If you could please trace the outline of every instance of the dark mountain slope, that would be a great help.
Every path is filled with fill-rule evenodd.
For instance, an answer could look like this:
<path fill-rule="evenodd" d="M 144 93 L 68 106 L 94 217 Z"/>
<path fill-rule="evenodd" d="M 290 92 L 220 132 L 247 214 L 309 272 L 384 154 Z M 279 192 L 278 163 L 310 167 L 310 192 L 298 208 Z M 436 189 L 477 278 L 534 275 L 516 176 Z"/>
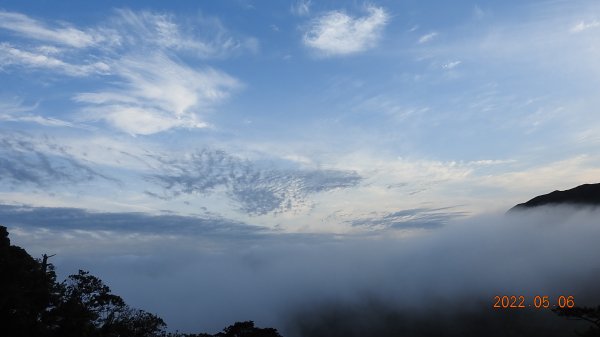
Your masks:
<path fill-rule="evenodd" d="M 600 183 L 594 184 L 584 184 L 568 190 L 562 191 L 556 191 L 543 195 L 538 196 L 524 203 L 519 204 L 510 209 L 509 211 L 518 210 L 522 210 L 535 207 L 547 205 L 551 205 L 566 204 L 582 206 L 600 206 Z"/>

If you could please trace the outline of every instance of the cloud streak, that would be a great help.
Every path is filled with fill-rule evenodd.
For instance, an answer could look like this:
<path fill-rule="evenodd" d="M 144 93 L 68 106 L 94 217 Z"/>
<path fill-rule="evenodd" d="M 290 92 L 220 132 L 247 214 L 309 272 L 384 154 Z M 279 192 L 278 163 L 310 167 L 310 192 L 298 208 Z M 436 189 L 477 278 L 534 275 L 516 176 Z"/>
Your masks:
<path fill-rule="evenodd" d="M 349 221 L 352 226 L 359 227 L 363 227 L 372 230 L 403 229 L 435 229 L 447 224 L 450 220 L 468 215 L 467 212 L 451 211 L 451 207 L 434 209 L 420 208 L 410 209 L 393 212 L 380 216 L 374 216 L 354 219 Z"/>
<path fill-rule="evenodd" d="M 114 127 L 132 134 L 151 134 L 177 127 L 203 128 L 208 125 L 199 119 L 198 113 L 205 111 L 228 96 L 231 91 L 242 86 L 238 80 L 213 68 L 195 69 L 175 61 L 163 54 L 158 54 L 151 57 L 125 57 L 112 66 L 122 81 L 118 84 L 119 88 L 96 92 L 82 93 L 75 96 L 75 101 L 87 104 L 88 119 L 104 119 Z"/>
<path fill-rule="evenodd" d="M 92 29 L 82 30 L 66 24 L 54 28 L 20 13 L 0 12 L 1 23 L 0 28 L 13 32 L 24 38 L 40 41 L 44 44 L 32 47 L 30 42 L 18 41 L 0 43 L 0 59 L 2 69 L 9 70 L 16 67 L 75 77 L 110 76 L 116 81 L 106 82 L 108 87 L 75 94 L 73 100 L 82 104 L 79 118 L 89 121 L 103 120 L 116 129 L 135 135 L 147 135 L 175 128 L 200 128 L 207 127 L 201 116 L 242 86 L 239 80 L 223 72 L 206 65 L 191 66 L 177 57 L 181 55 L 199 59 L 221 58 L 241 52 L 258 52 L 258 42 L 254 38 L 234 37 L 217 18 L 201 17 L 187 21 L 168 14 L 145 11 L 136 12 L 122 8 L 112 18 Z"/>
<path fill-rule="evenodd" d="M 28 51 L 17 48 L 7 43 L 0 43 L 0 61 L 4 67 L 16 65 L 28 68 L 50 70 L 58 71 L 71 76 L 81 77 L 96 74 L 107 74 L 110 69 L 109 65 L 105 62 L 99 61 L 87 64 L 74 64 L 67 62 L 48 54 L 37 51 Z"/>
<path fill-rule="evenodd" d="M 432 32 L 422 36 L 418 39 L 418 43 L 420 44 L 424 44 L 431 41 L 432 40 L 436 37 L 437 37 L 438 33 L 436 32 Z"/>
<path fill-rule="evenodd" d="M 196 57 L 205 58 L 216 58 L 225 57 L 240 52 L 249 52 L 254 53 L 258 51 L 258 42 L 255 38 L 235 36 L 225 28 L 219 19 L 200 16 L 190 21 L 165 13 L 146 11 L 137 12 L 127 9 L 116 10 L 117 15 L 113 20 L 113 25 L 107 27 L 120 33 L 119 40 L 124 47 L 135 47 L 150 50 L 157 48 L 181 52 L 185 51 Z"/>
<path fill-rule="evenodd" d="M 58 184 L 75 184 L 96 179 L 110 180 L 115 181 L 115 180 L 104 175 L 81 163 L 65 153 L 59 148 L 55 149 L 54 153 L 36 143 L 31 141 L 24 137 L 14 136 L 4 136 L 0 138 L 0 180 L 8 185 L 19 186 L 30 184 L 39 188 L 51 186 Z"/>
<path fill-rule="evenodd" d="M 12 31 L 24 37 L 32 39 L 64 45 L 75 48 L 83 48 L 92 46 L 105 39 L 101 35 L 88 32 L 81 30 L 66 24 L 56 27 L 49 27 L 42 23 L 23 14 L 4 11 L 0 11 L 0 28 Z"/>
<path fill-rule="evenodd" d="M 55 127 L 83 127 L 81 126 L 77 126 L 69 122 L 57 118 L 40 116 L 30 112 L 38 108 L 38 103 L 30 106 L 25 106 L 21 100 L 17 99 L 10 99 L 4 100 L 0 99 L 0 121 L 34 123 L 41 125 Z"/>

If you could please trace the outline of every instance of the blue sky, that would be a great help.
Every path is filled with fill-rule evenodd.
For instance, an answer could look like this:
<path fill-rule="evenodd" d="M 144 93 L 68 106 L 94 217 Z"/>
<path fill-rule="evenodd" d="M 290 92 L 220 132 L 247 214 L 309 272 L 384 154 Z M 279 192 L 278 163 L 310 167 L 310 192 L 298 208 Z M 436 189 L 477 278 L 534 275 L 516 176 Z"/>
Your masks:
<path fill-rule="evenodd" d="M 61 278 L 82 268 L 97 274 L 132 305 L 162 315 L 173 330 L 215 332 L 237 320 L 253 319 L 261 326 L 285 327 L 293 311 L 327 299 L 360 301 L 366 293 L 404 305 L 438 298 L 483 299 L 499 293 L 576 293 L 572 280 L 589 276 L 597 261 L 595 213 L 578 213 L 571 218 L 561 209 L 516 220 L 494 215 L 542 193 L 597 182 L 600 175 L 600 97 L 600 4 L 595 1 L 176 1 L 85 1 L 0 1 L 0 224 L 8 226 L 12 242 L 26 248 L 32 255 L 51 254 Z M 559 246 L 565 258 L 551 259 Z M 558 219 L 565 224 L 547 226 Z"/>
<path fill-rule="evenodd" d="M 600 122 L 597 117 L 598 95 L 600 8 L 594 1 L 476 2 L 393 1 L 371 2 L 262 1 L 200 2 L 37 2 L 1 1 L 0 6 L 0 108 L 1 150 L 0 202 L 11 206 L 76 208 L 99 212 L 133 212 L 227 219 L 286 232 L 318 232 L 341 233 L 396 228 L 420 218 L 442 219 L 504 209 L 540 193 L 597 181 Z"/>

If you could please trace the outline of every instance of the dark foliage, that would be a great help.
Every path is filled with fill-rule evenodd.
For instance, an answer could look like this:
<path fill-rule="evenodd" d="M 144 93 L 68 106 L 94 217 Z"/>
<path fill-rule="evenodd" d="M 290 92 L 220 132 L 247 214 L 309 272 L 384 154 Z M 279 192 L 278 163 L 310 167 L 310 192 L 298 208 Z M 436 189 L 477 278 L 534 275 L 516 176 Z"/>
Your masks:
<path fill-rule="evenodd" d="M 22 248 L 10 245 L 7 231 L 5 227 L 0 226 L 0 327 L 8 333 L 2 336 L 47 336 L 47 326 L 51 316 L 50 311 L 54 308 L 58 295 L 58 286 L 55 281 L 56 276 L 52 268 L 47 271 L 42 270 L 40 263 L 34 259 Z"/>
<path fill-rule="evenodd" d="M 160 317 L 142 310 L 129 307 L 120 296 L 115 295 L 100 279 L 81 269 L 77 274 L 71 275 L 63 282 L 57 283 L 53 265 L 47 262 L 47 255 L 40 261 L 34 259 L 22 248 L 11 245 L 6 227 L 0 226 L 0 336 L 5 337 L 181 337 L 281 337 L 276 329 L 255 327 L 253 321 L 239 322 L 226 328 L 220 333 L 213 335 L 203 333 L 195 334 L 167 333 L 165 323 Z"/>
<path fill-rule="evenodd" d="M 224 329 L 222 333 L 219 333 L 214 336 L 218 337 L 281 337 L 277 330 L 272 328 L 259 328 L 255 327 L 253 321 L 247 321 L 245 322 L 238 322 Z"/>

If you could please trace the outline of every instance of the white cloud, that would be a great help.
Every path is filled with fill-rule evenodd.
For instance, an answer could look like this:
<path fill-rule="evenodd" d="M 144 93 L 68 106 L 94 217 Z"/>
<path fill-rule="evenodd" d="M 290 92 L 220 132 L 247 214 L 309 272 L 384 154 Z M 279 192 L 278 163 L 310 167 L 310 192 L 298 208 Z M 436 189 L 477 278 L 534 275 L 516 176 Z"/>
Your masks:
<path fill-rule="evenodd" d="M 34 123 L 46 126 L 61 127 L 75 127 L 72 123 L 62 120 L 55 118 L 36 115 L 15 116 L 13 115 L 0 114 L 0 121 L 19 122 L 27 122 Z"/>
<path fill-rule="evenodd" d="M 441 161 L 425 159 L 396 157 L 398 158 L 386 157 L 380 157 L 362 152 L 353 152 L 337 159 L 335 168 L 342 167 L 346 169 L 355 171 L 362 176 L 367 177 L 367 184 L 371 183 L 375 186 L 378 185 L 384 189 L 391 184 L 396 184 L 402 182 L 410 182 L 411 184 L 418 185 L 444 182 L 449 183 L 463 182 L 474 173 L 474 166 L 460 161 Z"/>
<path fill-rule="evenodd" d="M 577 33 L 586 30 L 600 26 L 600 22 L 595 20 L 590 22 L 581 21 L 572 27 L 570 31 L 573 33 Z"/>
<path fill-rule="evenodd" d="M 226 98 L 233 89 L 240 87 L 240 83 L 234 78 L 224 73 L 206 66 L 201 69 L 191 67 L 177 58 L 183 54 L 198 58 L 218 58 L 244 51 L 255 53 L 259 48 L 258 40 L 251 37 L 237 37 L 230 33 L 217 18 L 199 16 L 182 18 L 169 14 L 145 11 L 117 10 L 113 17 L 101 24 L 85 30 L 63 23 L 56 26 L 35 20 L 23 14 L 0 11 L 0 27 L 17 33 L 22 37 L 43 42 L 37 44 L 15 39 L 12 43 L 0 43 L 0 70 L 11 67 L 50 71 L 54 74 L 82 77 L 99 74 L 115 76 L 117 80 L 109 82 L 107 88 L 74 95 L 75 101 L 85 104 L 82 112 L 84 120 L 103 120 L 119 129 L 132 134 L 150 134 L 178 127 L 208 127 L 206 123 L 198 119 L 199 115 L 213 108 L 215 104 Z M 28 121 L 56 125 L 61 121 L 41 117 L 29 116 Z M 5 120 L 18 118 L 4 115 Z M 24 121 L 25 116 L 18 116 L 19 121 Z"/>
<path fill-rule="evenodd" d="M 198 120 L 198 114 L 204 112 L 228 96 L 231 91 L 241 86 L 238 80 L 226 74 L 210 68 L 197 70 L 176 62 L 164 55 L 158 54 L 152 57 L 128 57 L 114 63 L 115 72 L 122 80 L 117 89 L 79 94 L 74 98 L 77 102 L 87 103 L 88 119 L 104 119 L 117 128 L 132 134 L 150 134 L 176 127 L 207 127 L 206 123 Z"/>
<path fill-rule="evenodd" d="M 291 13 L 298 16 L 305 16 L 310 14 L 310 7 L 312 3 L 310 0 L 300 0 L 291 6 Z"/>
<path fill-rule="evenodd" d="M 0 99 L 0 121 L 15 122 L 28 122 L 48 126 L 73 126 L 73 124 L 56 118 L 40 116 L 32 114 L 31 112 L 37 109 L 38 105 L 25 106 L 21 100 L 13 98 L 14 99 Z"/>
<path fill-rule="evenodd" d="M 435 38 L 438 34 L 437 32 L 433 32 L 429 33 L 420 37 L 418 41 L 419 44 L 423 44 L 428 42 Z"/>
<path fill-rule="evenodd" d="M 471 161 L 466 164 L 468 165 L 485 166 L 496 165 L 511 164 L 516 162 L 516 160 L 509 159 L 507 160 L 495 160 L 485 159 L 487 160 L 483 160 Z"/>
<path fill-rule="evenodd" d="M 22 100 L 16 97 L 0 97 L 0 113 L 7 115 L 9 115 L 29 112 L 33 110 L 37 107 L 37 104 L 32 106 L 28 106 L 24 105 Z"/>
<path fill-rule="evenodd" d="M 462 61 L 458 61 L 460 60 L 456 61 L 451 61 L 446 63 L 442 65 L 442 68 L 448 70 L 452 69 L 456 67 L 462 63 Z"/>
<path fill-rule="evenodd" d="M 51 42 L 78 48 L 82 48 L 91 46 L 105 39 L 102 36 L 75 28 L 64 24 L 59 27 L 47 27 L 43 24 L 23 14 L 3 11 L 0 11 L 0 28 L 13 31 L 23 36 L 33 39 Z"/>
<path fill-rule="evenodd" d="M 46 49 L 39 49 L 40 52 L 22 50 L 14 47 L 7 43 L 0 43 L 0 61 L 2 66 L 15 65 L 31 68 L 57 70 L 72 76 L 85 76 L 93 74 L 105 74 L 111 69 L 106 63 L 99 61 L 88 64 L 72 64 L 50 55 Z"/>
<path fill-rule="evenodd" d="M 567 189 L 581 184 L 595 182 L 600 174 L 600 169 L 598 169 L 598 158 L 585 155 L 581 155 L 516 171 L 510 171 L 490 176 L 486 176 L 478 179 L 477 184 L 483 186 L 493 186 L 497 188 L 503 188 L 510 191 L 516 191 L 531 194 L 547 193 L 549 189 Z"/>
<path fill-rule="evenodd" d="M 239 51 L 249 51 L 253 53 L 258 52 L 258 41 L 250 36 L 245 38 L 233 36 L 223 25 L 219 19 L 203 17 L 188 22 L 169 14 L 150 12 L 146 11 L 136 12 L 129 10 L 118 10 L 114 23 L 121 33 L 128 32 L 121 37 L 125 44 L 135 47 L 157 47 L 164 49 L 193 52 L 196 56 L 205 58 L 226 56 Z"/>
<path fill-rule="evenodd" d="M 304 35 L 303 40 L 305 45 L 316 50 L 325 56 L 346 55 L 364 51 L 375 46 L 381 34 L 383 28 L 389 19 L 389 15 L 383 8 L 377 7 L 367 7 L 368 15 L 360 17 L 352 17 L 340 11 L 331 11 L 313 20 Z"/>
<path fill-rule="evenodd" d="M 86 51 L 85 57 L 105 58 L 133 51 L 144 52 L 160 50 L 192 53 L 195 57 L 208 58 L 229 56 L 241 52 L 257 53 L 259 49 L 259 43 L 256 38 L 235 36 L 226 29 L 218 18 L 200 16 L 193 19 L 179 17 L 169 14 L 144 11 L 136 12 L 124 9 L 116 11 L 116 15 L 103 24 L 87 29 L 76 28 L 66 23 L 52 26 L 46 23 L 35 20 L 23 14 L 10 12 L 0 11 L 0 28 L 14 32 L 20 36 L 29 39 L 43 41 L 44 45 L 20 49 L 32 49 L 29 53 L 44 55 L 29 63 L 35 67 L 43 63 L 47 66 L 62 67 L 56 55 L 62 53 L 78 53 L 77 49 L 88 48 L 93 52 Z M 31 55 L 20 55 L 26 59 L 32 59 Z"/>

